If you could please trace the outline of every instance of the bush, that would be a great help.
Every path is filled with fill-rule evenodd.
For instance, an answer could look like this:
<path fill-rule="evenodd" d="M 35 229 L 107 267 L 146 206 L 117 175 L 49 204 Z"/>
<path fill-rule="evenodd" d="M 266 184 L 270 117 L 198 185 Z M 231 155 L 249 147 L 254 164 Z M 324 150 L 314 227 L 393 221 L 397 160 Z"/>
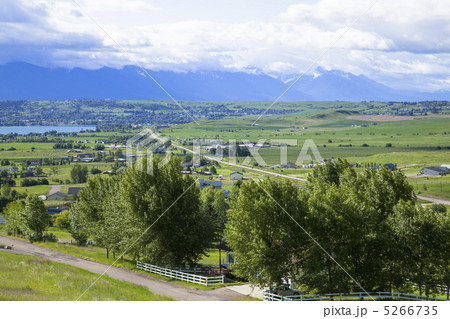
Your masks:
<path fill-rule="evenodd" d="M 102 171 L 100 169 L 96 168 L 92 168 L 91 171 L 91 172 L 93 175 L 100 174 Z"/>
<path fill-rule="evenodd" d="M 42 241 L 47 242 L 57 242 L 58 240 L 58 238 L 52 233 L 44 233 L 42 237 Z"/>

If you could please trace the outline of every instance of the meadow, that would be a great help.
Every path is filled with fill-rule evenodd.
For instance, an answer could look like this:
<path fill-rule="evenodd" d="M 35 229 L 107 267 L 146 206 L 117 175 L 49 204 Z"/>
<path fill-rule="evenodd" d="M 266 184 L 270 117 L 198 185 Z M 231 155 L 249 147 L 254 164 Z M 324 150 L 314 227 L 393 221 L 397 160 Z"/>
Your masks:
<path fill-rule="evenodd" d="M 98 277 L 98 275 L 79 268 L 49 261 L 42 258 L 29 256 L 17 255 L 0 251 L 0 300 L 16 301 L 14 300 L 41 301 L 49 300 L 54 301 L 66 300 L 71 301 L 76 300 Z M 123 300 L 132 301 L 158 301 L 171 300 L 170 298 L 161 296 L 153 293 L 142 287 L 130 284 L 113 279 L 104 275 L 95 285 L 84 294 L 81 300 L 90 301 L 106 300 L 117 301 Z"/>

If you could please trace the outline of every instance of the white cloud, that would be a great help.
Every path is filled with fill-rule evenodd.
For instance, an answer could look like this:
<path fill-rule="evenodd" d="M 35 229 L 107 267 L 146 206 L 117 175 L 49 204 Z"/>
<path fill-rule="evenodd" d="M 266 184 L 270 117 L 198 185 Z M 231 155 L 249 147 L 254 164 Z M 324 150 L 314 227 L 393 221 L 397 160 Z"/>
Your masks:
<path fill-rule="evenodd" d="M 320 0 L 308 3 L 287 5 L 283 10 L 273 12 L 272 18 L 268 20 L 266 15 L 242 22 L 224 22 L 221 16 L 231 16 L 238 11 L 235 7 L 226 8 L 220 3 L 221 11 L 214 12 L 212 3 L 207 4 L 210 11 L 201 13 L 209 18 L 198 19 L 194 9 L 198 11 L 199 4 L 193 5 L 180 0 L 177 7 L 173 7 L 173 2 L 137 0 L 76 0 L 114 40 L 105 35 L 77 6 L 72 0 L 47 1 L 43 0 L 1 0 L 6 4 L 0 8 L 0 63 L 21 59 L 34 63 L 59 66 L 95 68 L 103 66 L 117 67 L 138 63 L 155 70 L 193 71 L 205 69 L 261 72 L 280 75 L 299 74 L 304 70 L 332 43 L 345 32 L 346 33 L 317 64 L 327 69 L 339 69 L 357 74 L 363 74 L 394 87 L 405 88 L 438 88 L 447 87 L 450 61 L 450 0 L 409 1 L 403 0 L 392 1 L 380 0 L 347 32 L 348 26 L 372 4 L 373 0 Z M 114 41 L 119 43 L 130 54 L 122 53 Z M 428 85 L 419 84 L 418 78 L 427 79 Z M 175 19 L 175 11 L 185 14 Z"/>

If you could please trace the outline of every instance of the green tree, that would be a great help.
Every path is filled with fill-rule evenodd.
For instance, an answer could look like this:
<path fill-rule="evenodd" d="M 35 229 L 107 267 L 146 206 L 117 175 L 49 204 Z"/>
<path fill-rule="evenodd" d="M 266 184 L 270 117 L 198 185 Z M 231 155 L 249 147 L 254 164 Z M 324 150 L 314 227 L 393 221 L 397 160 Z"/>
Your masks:
<path fill-rule="evenodd" d="M 22 234 L 26 230 L 25 221 L 26 223 L 25 217 L 24 206 L 22 202 L 18 201 L 14 201 L 9 203 L 6 207 L 3 213 L 6 223 L 5 227 L 8 234 L 12 234 L 14 236 Z"/>
<path fill-rule="evenodd" d="M 108 236 L 109 231 L 105 226 L 105 216 L 108 212 L 104 207 L 114 194 L 115 185 L 118 177 L 103 177 L 97 175 L 87 181 L 86 187 L 79 192 L 77 200 L 73 205 L 69 215 L 71 222 L 71 232 L 79 244 L 84 244 L 88 237 L 97 244 L 106 248 L 106 256 L 109 257 L 110 248 L 108 244 Z"/>
<path fill-rule="evenodd" d="M 442 237 L 440 216 L 431 210 L 420 205 L 415 205 L 410 202 L 401 201 L 396 207 L 390 221 L 398 236 L 403 253 L 399 256 L 405 278 L 412 283 L 417 284 L 420 296 L 424 291 L 427 296 L 432 292 L 436 292 L 439 258 L 440 252 L 435 248 L 440 247 L 443 238 Z"/>
<path fill-rule="evenodd" d="M 67 210 L 53 216 L 54 218 L 54 226 L 62 228 L 69 229 L 70 225 L 69 210 Z"/>
<path fill-rule="evenodd" d="M 50 218 L 46 211 L 46 208 L 42 200 L 41 200 L 35 195 L 29 195 L 25 201 L 24 213 L 27 236 L 30 241 L 36 241 L 41 239 L 44 231 L 47 229 L 50 224 Z"/>
<path fill-rule="evenodd" d="M 141 239 L 143 255 L 147 259 L 163 265 L 174 266 L 181 266 L 187 264 L 195 264 L 212 244 L 215 228 L 209 224 L 210 218 L 200 207 L 200 190 L 192 177 L 181 174 L 181 164 L 177 158 L 172 158 L 165 165 L 161 166 L 161 158 L 155 157 L 152 164 L 153 173 L 141 168 L 147 168 L 147 159 L 143 158 L 141 163 L 126 170 L 121 184 L 120 191 L 124 207 L 131 216 L 142 225 L 145 232 Z"/>
<path fill-rule="evenodd" d="M 289 214 L 302 226 L 306 213 L 304 194 L 300 189 L 300 197 L 297 196 L 299 191 L 291 181 L 266 179 L 260 183 L 252 180 L 241 186 L 239 196 L 233 199 L 228 215 L 229 219 L 226 227 L 225 236 L 236 257 L 236 262 L 233 267 L 237 276 L 249 279 L 256 285 L 261 287 L 282 283 L 283 279 L 290 278 L 299 265 L 307 245 L 305 234 L 292 219 Z"/>
<path fill-rule="evenodd" d="M 218 190 L 213 187 L 206 187 L 201 194 L 201 208 L 205 215 L 209 216 L 211 225 L 214 225 L 215 231 L 220 238 L 222 236 L 227 218 L 226 214 L 228 207 L 228 205 L 225 200 L 223 190 Z"/>
<path fill-rule="evenodd" d="M 71 179 L 73 183 L 85 183 L 87 180 L 88 174 L 88 170 L 87 166 L 83 166 L 79 164 L 77 164 L 73 166 L 70 173 Z"/>
<path fill-rule="evenodd" d="M 42 176 L 44 172 L 43 171 L 42 167 L 40 166 L 38 166 L 34 168 L 34 171 L 37 176 Z"/>

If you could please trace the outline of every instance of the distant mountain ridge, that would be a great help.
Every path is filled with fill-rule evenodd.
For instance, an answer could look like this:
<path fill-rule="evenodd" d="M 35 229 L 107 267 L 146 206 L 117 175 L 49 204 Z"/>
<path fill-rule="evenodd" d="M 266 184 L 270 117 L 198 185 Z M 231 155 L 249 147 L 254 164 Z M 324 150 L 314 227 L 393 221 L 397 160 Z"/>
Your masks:
<path fill-rule="evenodd" d="M 149 100 L 170 100 L 170 98 L 158 85 L 136 66 L 127 66 L 121 69 L 103 68 L 95 70 L 55 68 L 47 68 L 19 62 L 0 65 L 0 100 L 59 100 L 82 99 Z M 295 80 L 295 76 L 284 82 L 279 78 L 263 74 L 254 74 L 238 72 L 203 71 L 184 73 L 178 73 L 166 71 L 147 71 L 153 77 L 177 100 L 186 101 L 274 101 Z M 450 100 L 450 92 L 439 92 L 431 93 L 395 90 L 361 75 L 356 75 L 337 70 L 328 71 L 318 68 L 316 75 L 305 75 L 280 99 L 284 101 L 332 101 L 336 100 L 349 101 L 403 101 Z"/>

